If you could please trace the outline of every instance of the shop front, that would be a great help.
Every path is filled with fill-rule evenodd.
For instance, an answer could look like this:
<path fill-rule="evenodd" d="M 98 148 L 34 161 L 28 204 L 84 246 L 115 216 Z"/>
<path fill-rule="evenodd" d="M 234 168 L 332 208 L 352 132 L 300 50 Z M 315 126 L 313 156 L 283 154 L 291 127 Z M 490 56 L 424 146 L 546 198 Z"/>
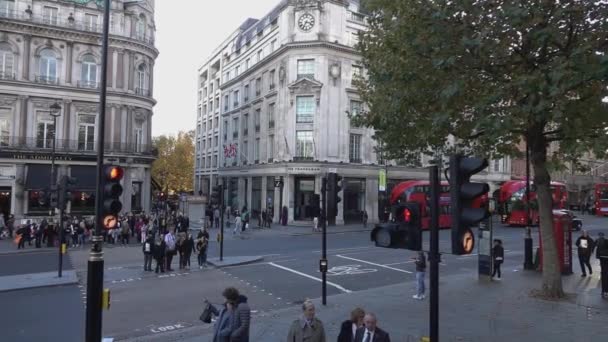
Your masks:
<path fill-rule="evenodd" d="M 315 192 L 315 177 L 307 176 L 295 176 L 294 179 L 295 183 L 294 202 L 294 220 L 299 221 L 309 221 L 313 220 L 312 198 Z"/>
<path fill-rule="evenodd" d="M 365 179 L 351 178 L 345 178 L 343 184 L 344 203 L 343 205 L 344 221 L 346 224 L 355 223 L 362 223 L 363 213 L 366 211 L 365 206 L 365 195 L 366 181 Z"/>

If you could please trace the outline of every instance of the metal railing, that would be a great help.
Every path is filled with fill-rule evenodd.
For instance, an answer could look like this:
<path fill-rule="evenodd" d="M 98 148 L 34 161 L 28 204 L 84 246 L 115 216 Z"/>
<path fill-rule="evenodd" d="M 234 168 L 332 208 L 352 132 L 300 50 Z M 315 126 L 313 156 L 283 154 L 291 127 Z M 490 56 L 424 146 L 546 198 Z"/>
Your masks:
<path fill-rule="evenodd" d="M 362 160 L 359 158 L 351 158 L 353 157 L 349 158 L 349 162 L 352 163 L 358 163 L 358 164 L 362 163 Z"/>
<path fill-rule="evenodd" d="M 272 84 L 269 85 L 269 89 L 272 90 L 274 90 L 276 86 L 273 82 Z"/>
<path fill-rule="evenodd" d="M 255 94 L 257 95 L 255 96 L 260 96 L 261 94 L 261 90 L 256 90 Z"/>
<path fill-rule="evenodd" d="M 3 80 L 15 80 L 15 73 L 11 72 L 0 71 L 0 79 Z"/>
<path fill-rule="evenodd" d="M 26 11 L 8 10 L 4 9 L 0 11 L 0 18 L 9 19 L 46 25 L 59 27 L 96 33 L 102 33 L 103 24 L 99 24 L 75 20 L 73 16 L 70 16 L 66 19 L 58 17 L 50 17 L 36 14 L 35 15 L 29 7 Z M 150 45 L 154 45 L 154 36 L 138 34 L 129 35 L 119 34 L 121 30 L 112 29 L 112 33 L 116 35 L 125 37 L 144 42 Z"/>
<path fill-rule="evenodd" d="M 314 74 L 298 74 L 297 77 L 297 79 L 307 78 L 314 79 Z"/>
<path fill-rule="evenodd" d="M 276 121 L 272 120 L 270 121 L 269 122 L 269 129 L 273 129 L 275 126 L 275 122 Z"/>
<path fill-rule="evenodd" d="M 246 136 L 248 135 L 248 129 L 246 128 L 244 129 L 243 130 L 243 135 Z"/>
<path fill-rule="evenodd" d="M 255 130 L 256 132 L 260 132 L 260 125 L 258 124 L 255 125 Z"/>
<path fill-rule="evenodd" d="M 135 94 L 141 96 L 149 97 L 150 95 L 150 91 L 147 89 L 138 87 L 136 88 L 135 89 Z"/>
<path fill-rule="evenodd" d="M 300 161 L 313 161 L 314 158 L 311 156 L 296 156 L 292 159 L 297 162 Z"/>
<path fill-rule="evenodd" d="M 80 88 L 98 89 L 99 87 L 99 82 L 87 80 L 81 80 L 77 81 L 77 87 Z"/>
<path fill-rule="evenodd" d="M 36 75 L 35 78 L 35 82 L 37 83 L 46 84 L 50 84 L 55 85 L 59 84 L 59 78 L 54 76 L 44 75 Z"/>
<path fill-rule="evenodd" d="M 28 152 L 46 152 L 51 153 L 53 138 L 24 137 L 16 136 L 0 136 L 0 145 L 5 150 L 10 150 Z M 67 139 L 57 139 L 55 142 L 55 149 L 58 153 L 65 152 L 86 152 L 95 153 L 97 148 L 97 141 L 87 141 Z M 153 146 L 135 143 L 113 142 L 106 142 L 104 145 L 104 151 L 112 153 L 139 154 L 154 154 Z"/>

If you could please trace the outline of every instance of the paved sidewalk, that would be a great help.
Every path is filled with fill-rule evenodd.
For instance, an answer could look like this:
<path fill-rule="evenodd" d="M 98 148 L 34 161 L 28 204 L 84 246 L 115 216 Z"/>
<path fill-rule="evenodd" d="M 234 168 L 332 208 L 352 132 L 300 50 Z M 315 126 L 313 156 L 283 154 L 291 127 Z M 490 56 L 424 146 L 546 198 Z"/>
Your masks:
<path fill-rule="evenodd" d="M 606 332 L 608 324 L 608 301 L 600 299 L 598 275 L 582 279 L 578 274 L 564 277 L 564 289 L 571 294 L 569 299 L 558 302 L 540 300 L 529 295 L 530 291 L 540 287 L 541 277 L 540 273 L 518 272 L 506 271 L 502 282 L 479 282 L 476 274 L 455 275 L 440 279 L 440 341 L 469 341 L 474 342 L 497 341 L 540 341 L 563 342 L 593 341 Z M 429 300 L 419 301 L 412 298 L 415 286 L 414 281 L 403 284 L 328 297 L 328 307 L 323 307 L 318 299 L 314 300 L 317 306 L 317 316 L 324 322 L 329 342 L 336 339 L 342 321 L 348 318 L 351 311 L 356 305 L 377 314 L 380 327 L 388 331 L 394 341 L 419 341 L 421 336 L 428 336 Z M 301 312 L 299 305 L 290 308 L 266 313 L 253 313 L 251 340 L 268 342 L 284 341 L 291 323 Z M 197 326 L 176 332 L 129 341 L 177 341 L 190 342 L 211 340 L 212 330 L 210 326 L 202 323 Z"/>
<path fill-rule="evenodd" d="M 0 277 L 0 292 L 45 287 L 64 285 L 76 284 L 78 283 L 78 279 L 74 270 L 67 270 L 62 272 L 62 277 L 59 279 L 57 271 L 37 273 L 12 275 Z"/>

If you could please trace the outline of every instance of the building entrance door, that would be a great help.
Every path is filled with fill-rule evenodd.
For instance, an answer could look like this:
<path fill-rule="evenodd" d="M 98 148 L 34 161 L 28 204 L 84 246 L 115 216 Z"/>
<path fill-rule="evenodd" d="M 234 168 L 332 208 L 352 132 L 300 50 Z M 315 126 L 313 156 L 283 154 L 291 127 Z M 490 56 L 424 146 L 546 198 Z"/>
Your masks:
<path fill-rule="evenodd" d="M 307 220 L 313 220 L 313 212 L 311 204 L 314 193 L 315 185 L 315 181 L 314 177 L 295 177 L 295 194 L 294 219 L 302 221 Z"/>
<path fill-rule="evenodd" d="M 7 220 L 8 216 L 11 212 L 11 199 L 12 191 L 11 187 L 0 187 L 0 215 L 3 215 L 5 220 Z"/>

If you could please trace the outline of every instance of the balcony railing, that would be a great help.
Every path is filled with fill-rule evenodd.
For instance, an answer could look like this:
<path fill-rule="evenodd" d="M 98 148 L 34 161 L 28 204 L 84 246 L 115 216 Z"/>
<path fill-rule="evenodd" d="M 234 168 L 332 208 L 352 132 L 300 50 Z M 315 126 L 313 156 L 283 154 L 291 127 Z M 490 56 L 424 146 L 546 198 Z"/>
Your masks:
<path fill-rule="evenodd" d="M 269 129 L 273 129 L 275 126 L 275 122 L 276 121 L 272 120 L 270 121 L 269 122 Z"/>
<path fill-rule="evenodd" d="M 244 103 L 247 103 L 249 101 L 249 97 L 244 97 Z"/>
<path fill-rule="evenodd" d="M 243 135 L 246 136 L 248 135 L 248 129 L 246 128 L 244 129 L 243 130 Z"/>
<path fill-rule="evenodd" d="M 239 106 L 239 102 L 234 102 L 233 105 L 234 108 L 237 108 Z"/>
<path fill-rule="evenodd" d="M 44 75 L 36 75 L 35 77 L 35 81 L 36 83 L 47 84 L 57 85 L 59 82 L 59 78 L 54 76 Z"/>
<path fill-rule="evenodd" d="M 81 81 L 77 81 L 77 87 L 81 88 L 98 89 L 99 87 L 99 82 L 87 80 L 79 80 Z"/>
<path fill-rule="evenodd" d="M 257 95 L 255 96 L 260 96 L 261 94 L 261 90 L 256 90 L 255 94 Z"/>
<path fill-rule="evenodd" d="M 5 150 L 9 150 L 27 152 L 41 152 L 50 153 L 53 146 L 53 138 L 24 137 L 14 136 L 0 136 L 0 146 Z M 64 139 L 57 139 L 55 142 L 55 149 L 57 153 L 69 152 L 84 153 L 95 153 L 97 149 L 97 141 L 88 141 Z M 153 154 L 153 146 L 134 143 L 108 142 L 104 144 L 104 151 L 111 153 L 138 154 L 145 154 L 149 155 Z"/>
<path fill-rule="evenodd" d="M 360 158 L 351 158 L 353 157 L 349 158 L 349 162 L 352 163 L 356 163 L 360 164 L 362 162 Z"/>
<path fill-rule="evenodd" d="M 313 157 L 311 156 L 296 156 L 292 159 L 297 162 L 304 161 L 313 161 Z"/>
<path fill-rule="evenodd" d="M 312 79 L 314 79 L 314 74 L 298 74 L 297 77 L 297 79 L 307 78 Z"/>
<path fill-rule="evenodd" d="M 274 83 L 272 84 L 270 84 L 269 87 L 270 90 L 274 90 L 276 86 Z"/>
<path fill-rule="evenodd" d="M 10 19 L 52 26 L 54 26 L 83 31 L 98 33 L 102 33 L 103 26 L 100 24 L 75 20 L 71 15 L 66 18 L 44 16 L 37 14 L 33 14 L 32 10 L 29 7 L 26 11 L 8 10 L 4 9 L 0 10 L 0 18 Z M 146 43 L 150 45 L 154 45 L 154 37 L 149 35 L 135 34 L 130 36 L 122 34 L 123 27 L 118 30 L 112 27 L 112 33 L 121 36 L 125 36 Z"/>
<path fill-rule="evenodd" d="M 365 23 L 365 15 L 355 12 L 349 12 L 349 18 L 350 20 L 362 23 Z"/>
<path fill-rule="evenodd" d="M 15 80 L 15 73 L 11 72 L 0 71 L 0 79 L 3 80 Z"/>
<path fill-rule="evenodd" d="M 267 161 L 268 163 L 272 163 L 273 162 L 273 158 L 268 158 Z"/>
<path fill-rule="evenodd" d="M 142 88 L 137 87 L 135 90 L 136 95 L 147 97 L 151 96 L 150 95 L 150 91 L 148 89 Z"/>
<path fill-rule="evenodd" d="M 260 125 L 258 124 L 255 125 L 255 130 L 256 132 L 260 132 Z"/>

